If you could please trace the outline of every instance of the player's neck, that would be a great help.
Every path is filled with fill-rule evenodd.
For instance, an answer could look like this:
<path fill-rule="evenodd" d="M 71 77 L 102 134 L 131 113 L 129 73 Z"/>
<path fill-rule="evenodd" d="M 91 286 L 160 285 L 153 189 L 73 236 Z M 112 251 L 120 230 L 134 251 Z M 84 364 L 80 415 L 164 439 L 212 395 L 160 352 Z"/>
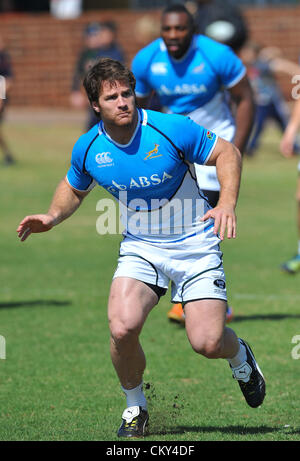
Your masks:
<path fill-rule="evenodd" d="M 131 123 L 127 125 L 121 126 L 116 125 L 114 124 L 110 124 L 108 121 L 104 122 L 104 127 L 106 132 L 112 140 L 119 144 L 128 144 L 133 136 L 137 126 L 138 120 L 138 111 L 136 110 Z"/>

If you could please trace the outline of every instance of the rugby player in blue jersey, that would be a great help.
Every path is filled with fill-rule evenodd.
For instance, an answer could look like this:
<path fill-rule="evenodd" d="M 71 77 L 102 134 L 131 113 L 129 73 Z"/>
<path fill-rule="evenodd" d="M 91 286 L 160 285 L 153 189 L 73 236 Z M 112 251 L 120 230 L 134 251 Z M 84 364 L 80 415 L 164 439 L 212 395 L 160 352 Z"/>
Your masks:
<path fill-rule="evenodd" d="M 211 359 L 223 358 L 228 360 L 233 376 L 238 382 L 248 405 L 258 407 L 265 399 L 265 381 L 248 344 L 237 336 L 233 330 L 225 326 L 226 296 L 226 285 L 219 242 L 223 239 L 236 237 L 236 218 L 235 211 L 241 175 L 241 154 L 235 146 L 183 116 L 166 114 L 137 108 L 135 94 L 135 79 L 131 71 L 118 62 L 104 57 L 88 71 L 84 83 L 90 103 L 101 121 L 77 141 L 74 147 L 70 167 L 65 178 L 59 183 L 47 213 L 28 216 L 22 220 L 17 230 L 20 240 L 24 241 L 33 233 L 48 231 L 73 214 L 90 190 L 98 183 L 120 201 L 123 212 L 125 229 L 117 267 L 112 281 L 108 305 L 108 314 L 111 337 L 111 358 L 125 395 L 127 404 L 118 433 L 119 437 L 139 437 L 145 434 L 149 419 L 146 400 L 143 390 L 143 378 L 146 362 L 139 338 L 145 319 L 172 282 L 172 300 L 184 303 L 186 314 L 186 332 L 191 345 L 195 352 Z M 211 208 L 198 186 L 195 178 L 194 163 L 216 165 L 221 188 L 217 207 Z"/>
<path fill-rule="evenodd" d="M 136 88 L 137 102 L 140 107 L 147 108 L 153 89 L 158 94 L 163 112 L 187 115 L 196 122 L 236 145 L 243 154 L 253 122 L 254 110 L 252 92 L 246 74 L 246 69 L 241 61 L 230 48 L 203 35 L 196 35 L 192 14 L 181 4 L 168 6 L 163 12 L 161 22 L 161 36 L 138 52 L 132 63 L 132 69 L 136 79 Z M 211 166 L 195 165 L 197 178 L 201 188 L 213 207 L 218 203 L 220 187 L 215 167 Z M 184 314 L 180 304 L 175 304 L 168 314 L 169 319 L 185 323 Z M 232 319 L 232 311 L 228 306 L 227 311 L 227 321 Z"/>

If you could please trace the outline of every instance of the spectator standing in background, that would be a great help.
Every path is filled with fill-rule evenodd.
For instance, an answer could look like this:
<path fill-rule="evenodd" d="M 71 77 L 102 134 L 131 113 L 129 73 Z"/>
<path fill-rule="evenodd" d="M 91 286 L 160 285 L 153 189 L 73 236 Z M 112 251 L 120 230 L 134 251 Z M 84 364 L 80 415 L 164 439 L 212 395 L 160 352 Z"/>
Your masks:
<path fill-rule="evenodd" d="M 300 125 L 300 94 L 299 98 L 295 104 L 294 108 L 287 126 L 284 132 L 280 145 L 280 149 L 282 154 L 286 157 L 291 157 L 294 153 L 294 147 L 297 133 L 299 129 Z M 298 178 L 296 195 L 297 205 L 297 218 L 298 240 L 298 247 L 296 255 L 281 266 L 282 270 L 288 273 L 293 274 L 300 271 L 300 161 L 298 167 Z"/>
<path fill-rule="evenodd" d="M 260 140 L 267 122 L 270 119 L 275 121 L 282 132 L 286 129 L 288 123 L 289 111 L 287 104 L 280 88 L 276 80 L 276 73 L 283 73 L 292 76 L 295 74 L 300 74 L 300 69 L 299 65 L 281 57 L 281 52 L 278 48 L 270 47 L 263 47 L 256 43 L 252 42 L 248 42 L 240 52 L 240 56 L 246 67 L 249 78 L 253 88 L 256 102 L 256 112 L 254 129 L 249 142 L 246 152 L 247 156 L 253 156 L 260 146 Z M 294 149 L 299 150 L 298 145 Z"/>
<path fill-rule="evenodd" d="M 135 41 L 139 48 L 141 48 L 147 45 L 154 40 L 160 36 L 160 25 L 156 18 L 152 16 L 147 14 L 138 19 L 135 24 L 134 34 L 135 36 Z"/>
<path fill-rule="evenodd" d="M 76 108 L 87 108 L 88 114 L 86 125 L 86 130 L 88 130 L 95 124 L 99 122 L 95 115 L 89 104 L 85 94 L 82 91 L 82 82 L 89 68 L 93 66 L 99 58 L 105 57 L 109 57 L 124 63 L 125 61 L 125 56 L 123 51 L 117 42 L 116 37 L 116 26 L 113 21 L 100 22 L 102 23 L 94 22 L 87 25 L 84 32 L 84 47 L 80 53 L 76 63 L 72 84 L 72 88 L 70 98 L 71 105 Z"/>
<path fill-rule="evenodd" d="M 10 165 L 16 162 L 4 138 L 2 131 L 2 123 L 4 115 L 8 100 L 7 98 L 10 90 L 13 76 L 10 56 L 6 49 L 5 50 L 4 41 L 0 35 L 0 82 L 1 86 L 0 91 L 1 92 L 0 97 L 0 147 L 3 154 L 4 160 L 4 165 Z"/>

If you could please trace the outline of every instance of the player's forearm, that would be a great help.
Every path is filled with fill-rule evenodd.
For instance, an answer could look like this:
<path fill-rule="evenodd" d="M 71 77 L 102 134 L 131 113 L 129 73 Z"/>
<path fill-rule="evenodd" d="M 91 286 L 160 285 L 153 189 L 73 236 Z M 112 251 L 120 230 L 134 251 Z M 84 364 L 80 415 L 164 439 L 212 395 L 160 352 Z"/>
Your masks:
<path fill-rule="evenodd" d="M 300 66 L 296 63 L 295 62 L 280 58 L 276 58 L 271 61 L 270 64 L 271 69 L 275 72 L 281 72 L 291 76 L 298 75 L 300 72 Z"/>
<path fill-rule="evenodd" d="M 289 122 L 284 132 L 283 140 L 292 144 L 294 143 L 300 126 L 300 100 L 296 103 L 297 105 L 293 112 Z"/>
<path fill-rule="evenodd" d="M 241 175 L 242 165 L 242 160 L 240 151 L 231 143 L 227 143 L 226 148 L 221 152 L 216 161 L 216 166 L 218 178 L 220 185 L 220 197 L 217 205 L 223 205 L 230 206 L 234 208 L 236 207 L 239 192 Z"/>
<path fill-rule="evenodd" d="M 298 130 L 300 126 L 300 99 L 298 99 L 295 103 L 291 117 L 289 122 L 287 128 L 296 133 Z"/>
<path fill-rule="evenodd" d="M 298 123 L 294 122 L 295 123 L 290 122 L 287 126 L 284 133 L 284 137 L 285 137 L 291 140 L 291 142 L 294 142 L 298 131 Z"/>
<path fill-rule="evenodd" d="M 74 192 L 67 182 L 65 177 L 59 184 L 54 194 L 50 207 L 47 214 L 53 216 L 53 224 L 54 226 L 58 224 L 66 219 L 74 213 L 80 205 L 83 199 L 83 197 Z"/>
<path fill-rule="evenodd" d="M 251 96 L 241 99 L 237 104 L 235 120 L 236 120 L 236 132 L 235 137 L 233 141 L 234 144 L 240 151 L 242 155 L 247 145 L 248 138 L 249 138 L 254 121 L 254 113 L 255 109 L 253 100 Z"/>

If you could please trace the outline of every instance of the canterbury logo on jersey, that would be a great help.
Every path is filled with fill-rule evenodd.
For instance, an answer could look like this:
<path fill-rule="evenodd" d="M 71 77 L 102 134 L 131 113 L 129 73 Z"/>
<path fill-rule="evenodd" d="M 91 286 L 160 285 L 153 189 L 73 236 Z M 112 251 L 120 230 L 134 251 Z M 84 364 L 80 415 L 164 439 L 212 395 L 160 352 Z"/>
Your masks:
<path fill-rule="evenodd" d="M 158 63 L 153 63 L 151 66 L 151 72 L 158 75 L 166 75 L 167 73 L 167 63 L 163 62 L 156 62 Z"/>
<path fill-rule="evenodd" d="M 109 152 L 101 152 L 103 153 L 98 153 L 95 157 L 96 162 L 100 165 L 103 166 L 112 166 L 113 160 L 111 157 L 111 153 Z"/>
<path fill-rule="evenodd" d="M 154 144 L 155 146 L 155 148 L 147 153 L 145 158 L 144 159 L 144 160 L 156 158 L 162 156 L 162 154 L 158 154 L 158 149 L 159 145 L 158 144 Z M 159 155 L 156 155 L 157 154 Z"/>
<path fill-rule="evenodd" d="M 107 190 L 111 192 L 115 192 L 118 190 L 129 190 L 135 188 L 143 188 L 155 185 L 158 185 L 172 178 L 172 176 L 165 172 L 164 172 L 162 176 L 160 178 L 159 174 L 153 174 L 149 177 L 143 176 L 141 176 L 137 178 L 131 178 L 129 185 L 119 184 L 115 182 L 117 181 L 112 180 L 112 186 L 107 187 Z"/>

